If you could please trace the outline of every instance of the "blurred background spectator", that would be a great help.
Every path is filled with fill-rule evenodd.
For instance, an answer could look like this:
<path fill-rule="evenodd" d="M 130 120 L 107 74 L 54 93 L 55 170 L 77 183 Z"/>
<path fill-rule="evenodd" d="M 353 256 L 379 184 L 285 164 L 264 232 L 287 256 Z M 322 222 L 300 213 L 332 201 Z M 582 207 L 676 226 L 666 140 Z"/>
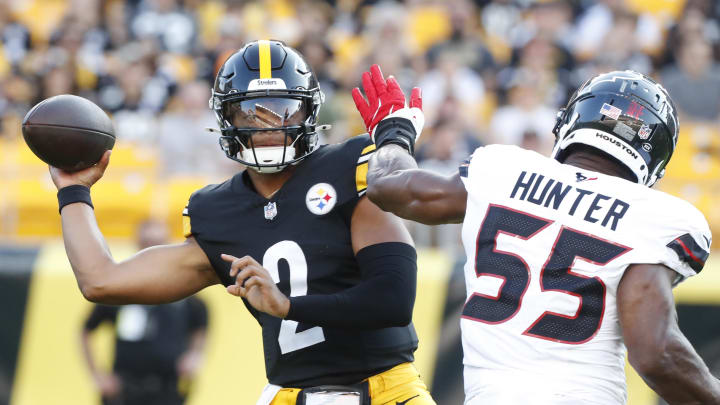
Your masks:
<path fill-rule="evenodd" d="M 104 405 L 182 405 L 203 362 L 207 325 L 207 309 L 201 300 L 194 296 L 174 303 L 159 305 L 129 305 L 121 306 L 95 305 L 86 319 L 81 336 L 82 350 L 89 370 Z M 106 322 L 112 323 L 115 340 L 115 354 L 111 372 L 99 366 L 90 344 L 93 331 Z M 139 250 L 166 243 L 169 236 L 167 227 L 163 221 L 147 220 L 140 225 L 137 234 L 137 243 Z"/>
<path fill-rule="evenodd" d="M 720 46 L 719 5 L 711 0 L 652 1 L 644 0 L 413 0 L 399 1 L 243 0 L 221 1 L 171 0 L 0 0 L 0 136 L 9 152 L 20 137 L 19 122 L 30 107 L 44 98 L 63 93 L 79 94 L 96 102 L 112 115 L 116 129 L 122 162 L 110 164 L 125 182 L 172 185 L 183 178 L 178 194 L 204 182 L 222 180 L 238 169 L 216 146 L 216 136 L 203 130 L 216 124 L 206 105 L 215 70 L 227 56 L 248 40 L 267 37 L 282 40 L 302 51 L 317 73 L 327 100 L 320 114 L 321 121 L 333 125 L 321 138 L 326 142 L 337 142 L 362 132 L 363 126 L 348 94 L 359 83 L 360 73 L 373 63 L 380 63 L 386 75 L 396 75 L 406 90 L 415 85 L 423 87 L 427 126 L 442 135 L 447 121 L 454 121 L 452 131 L 463 135 L 447 139 L 442 164 L 450 168 L 464 158 L 467 146 L 495 142 L 515 144 L 547 153 L 553 145 L 552 127 L 556 110 L 586 78 L 605 70 L 633 69 L 659 78 L 668 88 L 682 114 L 683 129 L 703 125 L 698 135 L 681 136 L 681 147 L 691 151 L 683 155 L 697 162 L 693 147 L 705 154 L 705 163 L 693 167 L 713 167 L 720 102 L 720 68 L 717 63 Z M 177 205 L 150 204 L 147 208 L 153 215 L 175 220 Z M 4 236 L 15 235 L 18 213 L 6 212 L 1 216 L 12 220 L 2 228 Z M 23 172 L 24 159 L 7 159 L 1 167 L 9 173 Z M 684 195 L 697 203 L 704 193 L 718 192 L 703 185 Z M 716 208 L 706 212 L 718 230 Z M 132 167 L 140 160 L 150 162 L 138 173 Z M 419 141 L 434 143 L 433 136 L 425 136 Z M 173 227 L 172 236 L 179 236 L 178 227 Z M 6 210 L 18 205 L 5 203 Z"/>

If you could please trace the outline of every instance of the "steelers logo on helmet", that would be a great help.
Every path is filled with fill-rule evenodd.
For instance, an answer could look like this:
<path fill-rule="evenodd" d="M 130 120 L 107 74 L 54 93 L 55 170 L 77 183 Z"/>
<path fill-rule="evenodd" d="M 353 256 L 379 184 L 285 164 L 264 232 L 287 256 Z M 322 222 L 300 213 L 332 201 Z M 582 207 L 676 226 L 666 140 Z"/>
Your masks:
<path fill-rule="evenodd" d="M 308 191 L 306 195 L 306 204 L 310 212 L 316 215 L 324 215 L 330 212 L 335 206 L 337 199 L 337 193 L 333 186 L 327 183 L 319 183 L 312 186 Z"/>

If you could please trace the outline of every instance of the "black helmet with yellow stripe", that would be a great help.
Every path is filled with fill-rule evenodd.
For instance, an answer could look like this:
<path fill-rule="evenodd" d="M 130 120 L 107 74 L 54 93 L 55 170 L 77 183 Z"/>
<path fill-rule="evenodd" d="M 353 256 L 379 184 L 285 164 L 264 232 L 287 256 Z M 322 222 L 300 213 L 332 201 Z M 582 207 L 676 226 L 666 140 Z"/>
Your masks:
<path fill-rule="evenodd" d="M 318 147 L 318 135 L 316 129 L 316 119 L 324 97 L 315 74 L 299 52 L 279 41 L 269 40 L 259 40 L 247 44 L 228 58 L 218 71 L 210 100 L 210 107 L 215 113 L 221 133 L 220 144 L 227 157 L 260 172 L 266 173 L 277 172 L 305 158 Z M 263 139 L 257 136 L 263 134 Z"/>

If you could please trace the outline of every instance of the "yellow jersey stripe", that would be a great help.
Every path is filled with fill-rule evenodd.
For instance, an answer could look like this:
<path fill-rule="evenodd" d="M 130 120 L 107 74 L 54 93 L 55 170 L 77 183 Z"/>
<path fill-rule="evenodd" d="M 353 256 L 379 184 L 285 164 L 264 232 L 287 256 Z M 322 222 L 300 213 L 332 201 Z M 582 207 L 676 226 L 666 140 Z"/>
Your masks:
<path fill-rule="evenodd" d="M 192 235 L 191 224 L 190 216 L 188 215 L 183 215 L 182 218 L 182 229 L 184 237 L 189 237 Z"/>
<path fill-rule="evenodd" d="M 271 59 L 270 44 L 268 40 L 258 40 L 259 48 L 259 55 L 260 77 L 262 79 L 271 78 Z"/>
<path fill-rule="evenodd" d="M 375 144 L 372 144 L 366 147 L 361 151 L 361 155 L 363 155 L 370 152 L 374 151 L 376 148 Z"/>
<path fill-rule="evenodd" d="M 369 166 L 367 162 L 361 164 L 356 167 L 356 186 L 358 193 L 364 191 L 367 187 L 367 175 Z"/>

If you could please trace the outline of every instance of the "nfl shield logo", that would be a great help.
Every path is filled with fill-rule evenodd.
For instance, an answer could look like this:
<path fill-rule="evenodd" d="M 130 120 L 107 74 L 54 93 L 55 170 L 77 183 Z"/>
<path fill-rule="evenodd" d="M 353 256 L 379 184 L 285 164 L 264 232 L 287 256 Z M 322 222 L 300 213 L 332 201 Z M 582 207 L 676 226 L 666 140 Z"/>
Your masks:
<path fill-rule="evenodd" d="M 277 213 L 277 207 L 275 202 L 270 202 L 265 206 L 264 207 L 264 215 L 265 219 L 269 220 L 273 220 L 276 217 Z"/>
<path fill-rule="evenodd" d="M 643 140 L 647 139 L 650 135 L 651 134 L 651 130 L 650 128 L 647 124 L 643 124 L 638 131 L 638 136 Z"/>

